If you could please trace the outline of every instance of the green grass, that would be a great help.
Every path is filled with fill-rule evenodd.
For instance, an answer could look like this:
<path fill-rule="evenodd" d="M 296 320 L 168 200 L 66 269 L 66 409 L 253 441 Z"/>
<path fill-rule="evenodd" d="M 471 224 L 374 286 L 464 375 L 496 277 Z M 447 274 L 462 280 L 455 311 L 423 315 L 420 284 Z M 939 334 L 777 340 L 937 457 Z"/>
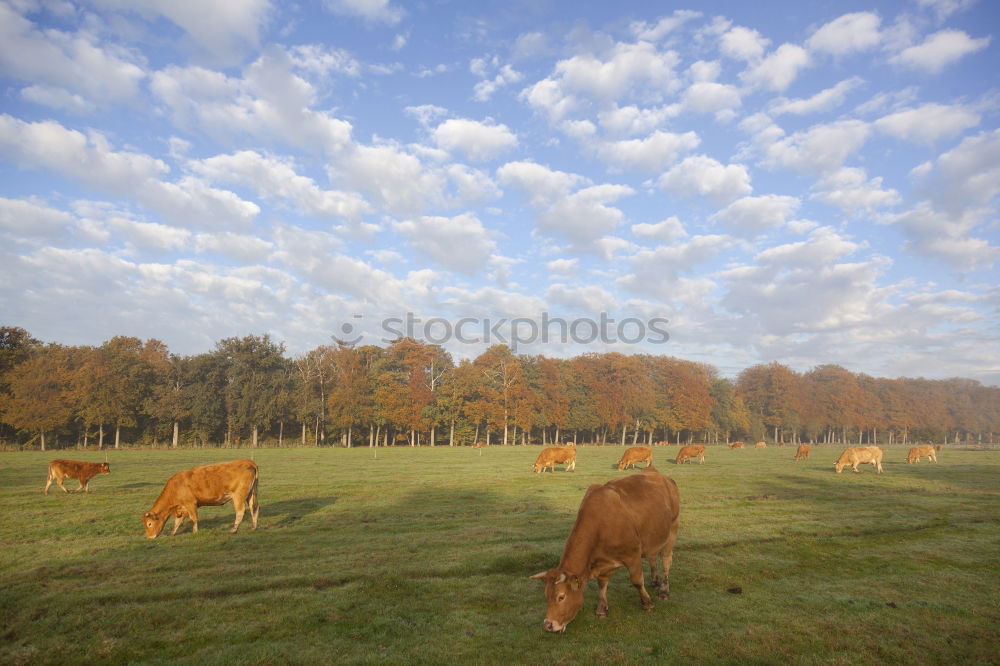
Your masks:
<path fill-rule="evenodd" d="M 794 463 L 791 448 L 735 451 L 709 446 L 705 464 L 672 465 L 677 447 L 656 448 L 657 467 L 677 481 L 682 499 L 681 530 L 675 551 L 669 600 L 644 613 L 624 571 L 616 573 L 609 588 L 610 618 L 595 619 L 596 587 L 590 583 L 584 609 L 563 635 L 546 634 L 541 626 L 546 604 L 540 583 L 527 577 L 556 564 L 586 485 L 628 474 L 611 468 L 622 448 L 581 447 L 575 472 L 531 473 L 538 447 L 383 449 L 304 449 L 259 450 L 261 527 L 231 535 L 232 506 L 202 508 L 199 534 L 191 535 L 189 521 L 176 537 L 145 540 L 140 520 L 172 473 L 191 466 L 248 456 L 248 450 L 110 451 L 112 474 L 94 477 L 90 494 L 42 493 L 47 461 L 59 457 L 101 461 L 103 452 L 0 453 L 0 663 L 300 664 L 331 663 L 629 664 L 650 662 L 800 664 L 915 663 L 923 664 L 1000 663 L 1000 451 L 945 451 L 936 464 L 906 465 L 904 449 L 889 449 L 883 476 L 866 464 L 860 474 L 832 472 L 839 448 L 817 447 L 810 460 Z"/>

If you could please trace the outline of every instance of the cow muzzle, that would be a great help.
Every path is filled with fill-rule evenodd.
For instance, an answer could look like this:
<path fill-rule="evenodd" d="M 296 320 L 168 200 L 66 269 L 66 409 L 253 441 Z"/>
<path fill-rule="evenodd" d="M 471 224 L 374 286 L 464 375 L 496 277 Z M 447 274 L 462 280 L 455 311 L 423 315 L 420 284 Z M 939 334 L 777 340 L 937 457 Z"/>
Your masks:
<path fill-rule="evenodd" d="M 567 624 L 561 624 L 555 620 L 545 619 L 543 623 L 543 627 L 547 632 L 560 633 L 565 632 Z"/>

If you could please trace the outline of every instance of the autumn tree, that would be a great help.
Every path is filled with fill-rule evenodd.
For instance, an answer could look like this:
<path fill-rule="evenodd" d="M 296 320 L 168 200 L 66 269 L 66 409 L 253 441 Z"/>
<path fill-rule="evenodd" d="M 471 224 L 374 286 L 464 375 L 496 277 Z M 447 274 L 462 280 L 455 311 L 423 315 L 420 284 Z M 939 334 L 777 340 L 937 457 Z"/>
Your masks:
<path fill-rule="evenodd" d="M 2 421 L 17 428 L 35 433 L 39 439 L 41 451 L 46 451 L 46 432 L 67 424 L 71 421 L 73 405 L 69 387 L 69 378 L 73 370 L 71 349 L 59 345 L 51 344 L 35 350 L 6 374 L 8 394 L 3 404 Z"/>

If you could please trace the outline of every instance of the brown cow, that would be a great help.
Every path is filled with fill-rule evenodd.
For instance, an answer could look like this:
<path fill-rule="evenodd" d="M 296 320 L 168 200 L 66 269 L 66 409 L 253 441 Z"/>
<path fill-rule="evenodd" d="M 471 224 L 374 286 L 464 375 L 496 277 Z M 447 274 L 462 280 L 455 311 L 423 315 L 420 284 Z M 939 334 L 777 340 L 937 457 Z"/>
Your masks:
<path fill-rule="evenodd" d="M 201 506 L 221 506 L 233 499 L 236 520 L 230 531 L 236 532 L 244 516 L 245 510 L 249 506 L 253 530 L 257 527 L 259 511 L 258 490 L 258 467 L 252 460 L 238 460 L 197 467 L 179 472 L 168 479 L 164 488 L 150 510 L 142 515 L 147 538 L 155 539 L 162 530 L 168 517 L 175 516 L 171 536 L 175 535 L 185 517 L 190 517 L 193 525 L 192 533 L 198 532 L 197 508 Z"/>
<path fill-rule="evenodd" d="M 762 441 L 760 441 L 755 444 L 755 448 L 759 449 L 762 448 L 766 448 L 766 442 Z"/>
<path fill-rule="evenodd" d="M 798 447 L 794 457 L 794 461 L 797 461 L 801 459 L 808 459 L 810 454 L 810 446 L 806 444 L 802 444 L 798 446 Z"/>
<path fill-rule="evenodd" d="M 921 457 L 925 456 L 929 457 L 929 461 L 937 462 L 935 451 L 933 447 L 929 445 L 910 448 L 907 455 L 906 460 L 908 464 L 915 463 L 919 463 Z"/>
<path fill-rule="evenodd" d="M 740 441 L 736 441 L 729 444 L 729 448 L 732 449 L 742 449 L 744 446 L 744 442 Z"/>
<path fill-rule="evenodd" d="M 686 460 L 700 457 L 700 464 L 704 463 L 705 458 L 704 454 L 705 448 L 703 445 L 689 445 L 681 448 L 678 453 L 675 460 L 675 464 L 681 464 Z"/>
<path fill-rule="evenodd" d="M 110 474 L 109 462 L 96 463 L 76 461 L 64 459 L 59 459 L 49 462 L 47 482 L 43 493 L 47 495 L 51 484 L 54 480 L 65 492 L 69 492 L 63 484 L 63 478 L 72 478 L 79 480 L 80 486 L 75 492 L 83 491 L 89 493 L 89 481 L 98 474 Z"/>
<path fill-rule="evenodd" d="M 537 473 L 544 471 L 545 467 L 550 467 L 553 472 L 556 463 L 567 463 L 565 471 L 575 470 L 576 447 L 551 447 L 543 450 L 538 456 L 533 466 L 533 470 Z"/>
<path fill-rule="evenodd" d="M 835 464 L 835 471 L 840 474 L 845 466 L 850 465 L 854 472 L 859 472 L 858 467 L 859 464 L 868 463 L 873 465 L 877 469 L 877 473 L 883 473 L 882 463 L 884 452 L 882 449 L 876 446 L 871 446 L 867 447 L 857 447 L 845 449 Z"/>
<path fill-rule="evenodd" d="M 632 447 L 626 450 L 618 463 L 618 470 L 625 470 L 630 465 L 634 468 L 636 463 L 641 462 L 645 462 L 647 466 L 652 466 L 653 462 L 653 452 L 651 448 L 646 446 L 641 446 L 637 447 Z"/>
<path fill-rule="evenodd" d="M 603 485 L 593 484 L 588 487 L 557 567 L 531 577 L 544 580 L 547 606 L 543 627 L 548 632 L 563 632 L 583 606 L 585 585 L 590 578 L 598 578 L 599 600 L 596 610 L 597 617 L 606 617 L 608 613 L 607 588 L 609 579 L 622 565 L 628 569 L 631 582 L 638 590 L 644 610 L 652 610 L 653 604 L 644 584 L 642 558 L 649 563 L 653 586 L 657 588 L 659 599 L 669 597 L 669 574 L 679 523 L 680 500 L 676 483 L 652 467 L 647 467 L 635 474 L 613 480 Z"/>

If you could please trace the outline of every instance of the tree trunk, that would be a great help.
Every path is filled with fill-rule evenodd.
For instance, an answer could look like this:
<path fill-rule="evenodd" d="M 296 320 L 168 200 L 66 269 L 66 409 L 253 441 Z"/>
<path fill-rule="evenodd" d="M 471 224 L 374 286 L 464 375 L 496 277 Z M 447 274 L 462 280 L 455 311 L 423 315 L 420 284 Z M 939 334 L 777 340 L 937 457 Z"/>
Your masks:
<path fill-rule="evenodd" d="M 172 448 L 177 448 L 179 439 L 179 422 L 175 420 L 173 423 Z"/>
<path fill-rule="evenodd" d="M 301 446 L 305 446 L 306 442 L 307 428 L 306 423 L 303 421 L 301 424 Z"/>
<path fill-rule="evenodd" d="M 252 448 L 257 448 L 258 442 L 258 426 L 254 424 L 252 431 L 252 445 L 251 443 Z"/>
<path fill-rule="evenodd" d="M 449 440 L 449 446 L 452 447 L 454 446 L 454 438 L 455 422 L 452 418 L 450 425 Z"/>
<path fill-rule="evenodd" d="M 283 421 L 279 421 L 279 434 L 278 445 L 279 449 L 282 445 L 283 437 Z"/>
<path fill-rule="evenodd" d="M 115 442 L 114 447 L 116 450 L 119 449 L 120 437 L 120 425 L 116 425 L 115 436 Z"/>
<path fill-rule="evenodd" d="M 42 432 L 40 434 L 40 443 L 41 451 L 46 451 L 45 434 L 46 433 Z"/>

